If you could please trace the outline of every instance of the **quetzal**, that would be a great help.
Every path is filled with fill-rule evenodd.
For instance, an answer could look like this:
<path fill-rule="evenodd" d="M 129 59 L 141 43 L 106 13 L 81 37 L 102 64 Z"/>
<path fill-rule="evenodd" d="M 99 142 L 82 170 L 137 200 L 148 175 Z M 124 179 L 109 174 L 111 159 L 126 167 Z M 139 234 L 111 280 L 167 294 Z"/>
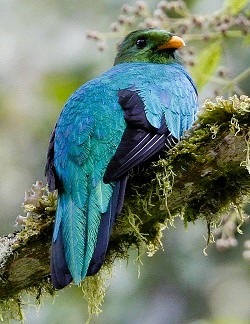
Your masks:
<path fill-rule="evenodd" d="M 51 253 L 51 274 L 53 286 L 59 290 L 73 281 L 77 284 L 87 276 L 96 274 L 103 264 L 113 225 L 122 208 L 128 171 L 135 166 L 154 156 L 163 149 L 169 149 L 175 145 L 185 130 L 189 129 L 195 119 L 197 108 L 197 91 L 191 78 L 181 63 L 176 49 L 180 48 L 185 44 L 181 38 L 163 30 L 153 29 L 132 31 L 119 46 L 114 66 L 100 76 L 86 83 L 73 93 L 66 103 L 52 133 L 48 151 L 46 174 L 50 190 L 58 189 L 58 201 Z"/>

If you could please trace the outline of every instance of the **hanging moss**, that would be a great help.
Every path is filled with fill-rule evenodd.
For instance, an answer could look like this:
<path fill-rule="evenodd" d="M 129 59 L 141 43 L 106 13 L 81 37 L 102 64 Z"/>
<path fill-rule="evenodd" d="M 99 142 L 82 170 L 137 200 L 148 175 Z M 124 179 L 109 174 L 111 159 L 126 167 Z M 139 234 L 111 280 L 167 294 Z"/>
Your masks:
<path fill-rule="evenodd" d="M 81 286 L 83 292 L 83 296 L 87 302 L 89 318 L 88 317 L 87 323 L 89 323 L 94 315 L 97 315 L 102 312 L 101 308 L 100 308 L 104 299 L 107 290 L 109 286 L 109 280 L 112 274 L 112 268 L 111 263 L 106 262 L 104 266 L 102 267 L 102 271 L 100 271 L 94 276 L 87 277 L 86 279 L 82 281 Z"/>
<path fill-rule="evenodd" d="M 49 296 L 53 297 L 55 295 L 55 291 L 52 287 L 48 275 L 47 278 L 40 279 L 40 283 L 34 284 L 27 288 L 19 290 L 20 291 L 14 294 L 11 290 L 9 296 L 0 299 L 0 320 L 5 323 L 9 323 L 11 319 L 12 320 L 23 321 L 25 317 L 23 310 L 24 306 L 30 306 L 25 300 L 24 296 L 26 295 L 35 297 L 35 305 L 40 305 L 42 300 L 43 299 Z"/>

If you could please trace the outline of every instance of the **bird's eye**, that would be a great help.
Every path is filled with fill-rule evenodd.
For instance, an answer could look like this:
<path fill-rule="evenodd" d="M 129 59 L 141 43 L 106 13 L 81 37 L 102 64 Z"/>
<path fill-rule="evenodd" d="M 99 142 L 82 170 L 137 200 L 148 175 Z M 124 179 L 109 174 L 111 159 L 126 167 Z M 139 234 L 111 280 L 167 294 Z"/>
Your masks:
<path fill-rule="evenodd" d="M 146 39 L 145 38 L 141 38 L 136 41 L 136 45 L 138 49 L 142 49 L 142 48 L 146 47 L 147 43 Z"/>

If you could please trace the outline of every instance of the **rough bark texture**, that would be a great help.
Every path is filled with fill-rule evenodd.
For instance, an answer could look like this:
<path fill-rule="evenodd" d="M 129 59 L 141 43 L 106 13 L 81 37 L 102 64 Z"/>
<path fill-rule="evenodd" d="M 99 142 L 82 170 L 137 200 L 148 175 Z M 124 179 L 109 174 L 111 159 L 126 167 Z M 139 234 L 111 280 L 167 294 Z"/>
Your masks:
<path fill-rule="evenodd" d="M 206 101 L 205 110 L 192 130 L 166 157 L 162 156 L 160 161 L 145 165 L 138 170 L 134 171 L 129 180 L 124 210 L 117 223 L 113 232 L 106 264 L 111 264 L 115 257 L 127 257 L 129 246 L 146 247 L 152 255 L 161 244 L 161 232 L 168 221 L 172 221 L 175 216 L 182 216 L 185 223 L 198 219 L 206 219 L 209 225 L 219 221 L 221 212 L 227 208 L 232 203 L 239 206 L 250 191 L 250 172 L 249 151 L 250 99 L 244 95 L 240 99 L 235 96 L 227 100 L 217 99 L 216 103 Z M 24 207 L 28 217 L 25 221 L 25 227 L 20 233 L 12 234 L 0 240 L 0 310 L 4 319 L 9 311 L 8 317 L 21 318 L 20 303 L 21 294 L 25 291 L 34 293 L 39 297 L 42 290 L 53 294 L 49 279 L 49 252 L 56 201 L 56 193 L 48 193 L 41 183 L 37 182 L 25 196 Z"/>

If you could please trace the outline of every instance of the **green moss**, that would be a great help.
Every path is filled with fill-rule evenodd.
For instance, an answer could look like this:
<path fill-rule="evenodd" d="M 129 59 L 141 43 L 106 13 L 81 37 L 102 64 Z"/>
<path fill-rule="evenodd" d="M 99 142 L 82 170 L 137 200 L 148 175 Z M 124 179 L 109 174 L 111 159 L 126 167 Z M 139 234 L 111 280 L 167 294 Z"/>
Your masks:
<path fill-rule="evenodd" d="M 26 254 L 24 247 L 31 242 L 35 242 L 43 237 L 51 236 L 52 230 L 52 226 L 54 219 L 54 215 L 56 207 L 56 201 L 57 197 L 56 192 L 52 193 L 48 192 L 48 188 L 38 181 L 32 186 L 31 190 L 26 192 L 23 207 L 26 214 L 24 217 L 20 216 L 17 219 L 17 223 L 24 226 L 23 230 L 17 233 L 10 238 L 4 238 L 10 240 L 11 247 L 6 251 L 1 250 L 2 267 L 5 253 L 6 262 L 12 262 L 6 278 L 4 272 L 1 277 L 1 281 L 3 285 L 8 284 L 12 287 L 6 294 L 1 293 L 0 306 L 0 317 L 4 322 L 8 322 L 12 319 L 20 321 L 24 319 L 22 308 L 25 304 L 23 297 L 26 294 L 34 296 L 37 304 L 40 304 L 41 296 L 53 296 L 54 292 L 47 274 L 49 270 L 49 266 L 45 266 L 48 261 L 49 251 L 45 251 L 46 262 L 40 264 L 39 259 L 36 255 L 42 252 L 38 250 L 32 251 L 32 255 Z M 34 272 L 37 274 L 44 273 L 44 277 L 36 282 L 34 279 Z M 24 282 L 26 282 L 26 288 L 20 291 L 19 284 L 25 287 Z M 44 244 L 45 250 L 48 246 Z"/>
<path fill-rule="evenodd" d="M 88 305 L 88 311 L 89 317 L 87 323 L 89 323 L 94 315 L 97 315 L 102 312 L 101 308 L 100 308 L 104 299 L 107 290 L 109 286 L 109 280 L 111 276 L 112 272 L 112 268 L 110 263 L 108 264 L 107 265 L 107 261 L 102 268 L 102 271 L 100 271 L 94 276 L 87 277 L 86 279 L 82 281 L 81 286 L 83 292 L 83 296 L 86 300 Z"/>
<path fill-rule="evenodd" d="M 26 318 L 25 317 L 23 311 L 24 304 L 30 306 L 25 300 L 25 295 L 32 296 L 35 298 L 35 305 L 40 305 L 43 299 L 49 296 L 52 297 L 56 294 L 55 293 L 48 279 L 49 278 L 44 278 L 40 283 L 11 296 L 10 298 L 0 299 L 0 320 L 8 324 L 11 320 L 22 321 Z"/>
<path fill-rule="evenodd" d="M 249 193 L 249 179 L 246 175 L 246 171 L 243 166 L 249 171 L 249 154 L 250 150 L 249 139 L 249 126 L 250 99 L 246 96 L 237 97 L 233 96 L 227 100 L 217 97 L 215 102 L 208 100 L 204 103 L 204 108 L 192 130 L 189 138 L 184 138 L 171 152 L 170 156 L 166 159 L 159 161 L 155 166 L 159 168 L 158 177 L 158 181 L 164 184 L 165 176 L 165 170 L 170 167 L 180 165 L 185 173 L 185 168 L 195 179 L 195 165 L 203 165 L 203 173 L 198 173 L 200 191 L 194 198 L 189 198 L 187 203 L 183 202 L 182 209 L 176 211 L 177 215 L 182 215 L 185 226 L 189 221 L 194 221 L 198 218 L 207 220 L 208 224 L 214 224 L 220 220 L 221 213 L 227 209 L 232 202 L 239 201 L 245 195 Z M 226 137 L 228 133 L 234 136 L 244 137 L 246 142 L 246 159 L 240 163 L 237 161 L 226 161 L 225 164 L 216 165 L 217 157 L 219 153 L 222 138 Z M 174 172 L 180 173 L 180 168 L 175 167 Z M 169 182 L 164 185 L 169 193 Z M 166 200 L 169 194 L 165 194 Z M 211 138 L 213 141 L 212 146 L 211 144 Z M 164 190 L 162 192 L 164 196 Z M 187 189 L 187 195 L 189 194 Z"/>

